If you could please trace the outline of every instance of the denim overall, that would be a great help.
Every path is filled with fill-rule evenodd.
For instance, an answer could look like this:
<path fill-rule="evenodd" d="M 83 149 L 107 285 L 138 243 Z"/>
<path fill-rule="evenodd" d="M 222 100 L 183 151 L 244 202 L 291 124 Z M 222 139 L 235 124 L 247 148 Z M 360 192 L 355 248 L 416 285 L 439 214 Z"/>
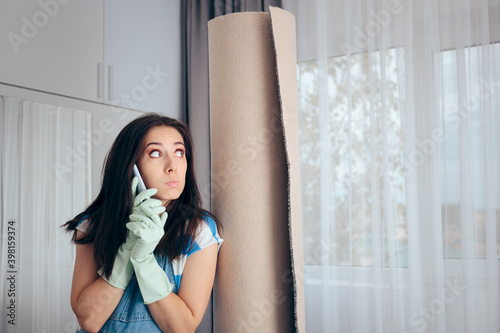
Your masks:
<path fill-rule="evenodd" d="M 148 308 L 145 304 L 141 293 L 138 284 L 135 274 L 134 273 L 118 305 L 110 317 L 99 332 L 105 333 L 128 332 L 162 332 L 153 319 Z M 160 267 L 163 268 L 173 286 L 172 292 L 177 293 L 178 287 L 175 283 L 174 274 L 172 266 L 166 255 L 154 255 Z M 87 332 L 80 328 L 77 333 Z"/>

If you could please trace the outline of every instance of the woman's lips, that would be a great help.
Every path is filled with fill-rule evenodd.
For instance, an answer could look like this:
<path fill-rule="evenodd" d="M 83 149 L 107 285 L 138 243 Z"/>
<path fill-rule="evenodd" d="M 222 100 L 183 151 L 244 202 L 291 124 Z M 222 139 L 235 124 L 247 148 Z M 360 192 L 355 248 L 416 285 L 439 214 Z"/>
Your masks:
<path fill-rule="evenodd" d="M 179 184 L 179 182 L 177 181 L 170 181 L 166 183 L 169 187 L 177 187 Z"/>

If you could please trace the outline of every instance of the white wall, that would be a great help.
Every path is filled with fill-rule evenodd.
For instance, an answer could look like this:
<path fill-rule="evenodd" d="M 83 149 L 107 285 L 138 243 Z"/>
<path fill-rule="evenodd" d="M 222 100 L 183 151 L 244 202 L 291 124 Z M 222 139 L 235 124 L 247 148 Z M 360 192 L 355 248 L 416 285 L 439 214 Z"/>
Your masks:
<path fill-rule="evenodd" d="M 0 83 L 0 96 L 12 97 L 59 106 L 88 111 L 92 113 L 92 122 L 93 126 L 92 135 L 92 184 L 93 198 L 97 195 L 100 188 L 101 171 L 105 155 L 119 132 L 127 123 L 143 113 L 126 107 L 117 107 L 79 99 L 61 96 L 63 92 L 48 93 Z M 148 104 L 148 100 L 142 101 L 134 101 L 138 109 L 148 109 L 155 112 L 159 112 L 181 120 L 185 119 L 181 101 L 182 88 L 181 83 L 181 55 L 180 0 L 168 0 L 168 10 L 164 11 L 165 19 L 168 23 L 168 36 L 172 36 L 171 40 L 165 40 L 167 47 L 160 48 L 165 54 L 160 56 L 165 59 L 166 68 L 161 68 L 161 72 L 168 72 L 168 76 L 161 76 L 162 82 L 156 90 L 147 92 L 151 95 L 160 93 L 166 95 L 167 104 L 161 106 L 149 105 L 145 108 L 144 102 Z M 144 57 L 141 46 L 133 44 L 129 46 L 131 52 L 126 52 L 129 59 Z M 146 71 L 141 71 L 133 82 L 137 82 L 137 86 L 141 86 L 145 75 L 149 75 Z M 154 41 L 155 36 L 148 35 L 143 38 L 151 39 L 150 43 L 161 43 L 164 41 Z M 44 81 L 57 80 L 57 75 L 45 77 Z M 0 60 L 0 66 L 7 67 L 10 65 Z M 132 93 L 135 87 L 134 85 L 128 93 Z M 127 44 L 120 46 L 122 50 Z M 67 34 L 74 34 L 73 30 Z M 125 33 L 124 40 L 128 39 Z M 119 54 L 114 56 L 119 59 Z M 4 78 L 0 77 L 1 83 Z M 158 36 L 163 35 L 159 32 Z M 155 66 L 151 65 L 153 70 Z M 123 103 L 119 105 L 127 105 Z"/>

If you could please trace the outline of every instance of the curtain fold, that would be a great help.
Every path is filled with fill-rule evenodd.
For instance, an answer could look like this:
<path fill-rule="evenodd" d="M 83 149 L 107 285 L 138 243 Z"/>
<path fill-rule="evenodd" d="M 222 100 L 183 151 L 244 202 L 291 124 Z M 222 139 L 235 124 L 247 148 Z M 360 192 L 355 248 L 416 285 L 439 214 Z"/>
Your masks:
<path fill-rule="evenodd" d="M 299 92 L 301 129 L 301 145 L 306 285 L 306 331 L 323 332 L 499 332 L 498 267 L 500 219 L 500 68 L 500 0 L 442 0 L 407 1 L 403 0 L 315 1 L 307 2 L 288 0 L 283 6 L 297 16 Z"/>
<path fill-rule="evenodd" d="M 91 201 L 91 114 L 87 112 L 0 96 L 2 145 L 1 156 L 1 192 L 2 204 L 1 219 L 2 234 L 7 236 L 1 239 L 2 266 L 0 290 L 3 309 L 13 304 L 6 320 L 2 320 L 0 330 L 4 332 L 19 332 L 76 331 L 78 324 L 69 304 L 74 258 L 74 248 L 70 241 L 70 236 L 59 226 L 79 212 Z"/>

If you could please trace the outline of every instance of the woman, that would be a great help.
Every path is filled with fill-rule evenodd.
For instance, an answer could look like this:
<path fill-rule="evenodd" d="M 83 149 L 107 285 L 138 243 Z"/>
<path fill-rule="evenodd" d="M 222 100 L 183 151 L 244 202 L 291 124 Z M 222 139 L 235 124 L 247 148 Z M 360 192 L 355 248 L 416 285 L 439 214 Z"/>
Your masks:
<path fill-rule="evenodd" d="M 215 217 L 201 208 L 200 197 L 194 174 L 192 139 L 185 125 L 173 119 L 157 114 L 147 114 L 132 121 L 120 132 L 106 158 L 101 191 L 95 200 L 87 209 L 65 224 L 66 230 L 74 232 L 73 240 L 76 244 L 76 257 L 71 294 L 71 306 L 81 326 L 79 331 L 98 332 L 193 332 L 199 324 L 207 307 L 214 279 L 218 250 L 222 241 L 217 230 L 222 227 Z M 137 178 L 132 176 L 134 163 L 138 166 L 147 189 L 136 195 Z"/>

